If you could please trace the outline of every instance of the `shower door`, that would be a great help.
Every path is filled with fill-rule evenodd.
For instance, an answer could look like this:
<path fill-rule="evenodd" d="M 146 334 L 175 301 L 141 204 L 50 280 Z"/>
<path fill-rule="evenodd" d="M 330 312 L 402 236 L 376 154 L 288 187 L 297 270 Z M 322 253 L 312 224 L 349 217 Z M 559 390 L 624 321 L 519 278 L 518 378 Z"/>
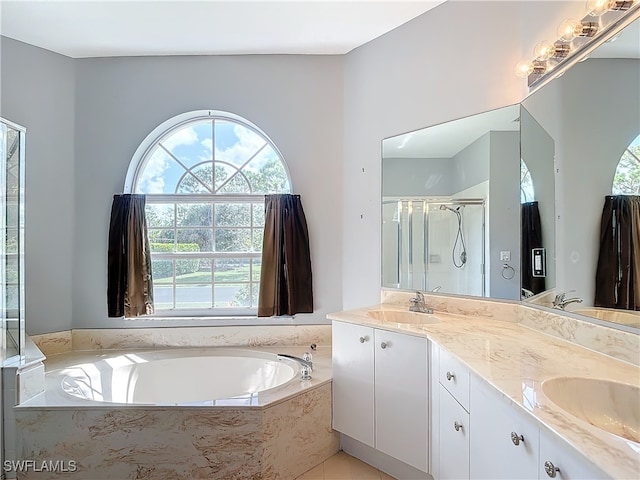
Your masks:
<path fill-rule="evenodd" d="M 482 199 L 431 199 L 384 199 L 382 213 L 382 286 L 387 287 L 428 291 L 432 290 L 465 295 L 481 296 L 485 294 L 485 205 Z"/>

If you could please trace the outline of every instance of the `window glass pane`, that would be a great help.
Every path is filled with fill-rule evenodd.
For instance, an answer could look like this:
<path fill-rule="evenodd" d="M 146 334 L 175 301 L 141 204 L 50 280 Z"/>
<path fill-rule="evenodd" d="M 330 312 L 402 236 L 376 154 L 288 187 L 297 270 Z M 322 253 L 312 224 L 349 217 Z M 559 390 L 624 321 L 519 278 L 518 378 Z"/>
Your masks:
<path fill-rule="evenodd" d="M 254 227 L 264 227 L 265 212 L 265 208 L 264 203 L 253 204 L 253 223 Z"/>
<path fill-rule="evenodd" d="M 264 231 L 261 229 L 253 229 L 252 232 L 253 232 L 252 247 L 252 251 L 257 252 L 261 252 L 262 250 L 263 245 Z"/>
<path fill-rule="evenodd" d="M 174 204 L 151 204 L 147 203 L 145 211 L 147 224 L 147 228 L 162 227 L 172 227 L 174 224 L 174 215 L 175 209 Z"/>
<path fill-rule="evenodd" d="M 160 285 L 165 285 L 172 284 L 174 281 L 173 260 L 152 260 L 152 275 L 154 287 Z"/>
<path fill-rule="evenodd" d="M 254 193 L 285 193 L 290 191 L 289 182 L 283 164 L 275 151 L 271 146 L 267 146 L 250 162 L 244 167 L 243 172 L 248 178 Z"/>
<path fill-rule="evenodd" d="M 184 168 L 181 166 L 160 147 L 157 146 L 153 148 L 152 153 L 145 162 L 141 173 L 137 179 L 136 193 L 154 194 L 171 193 L 175 193 L 178 180 L 185 172 Z"/>
<path fill-rule="evenodd" d="M 174 252 L 174 230 L 164 229 L 149 229 L 148 232 L 149 240 L 150 244 L 151 252 Z"/>
<path fill-rule="evenodd" d="M 212 251 L 212 229 L 202 229 L 195 228 L 191 229 L 177 229 L 177 252 L 195 252 L 199 251 L 203 252 L 207 251 L 208 252 Z"/>
<path fill-rule="evenodd" d="M 212 226 L 212 206 L 208 203 L 200 203 L 196 204 L 177 204 L 177 225 L 180 227 L 195 226 Z"/>
<path fill-rule="evenodd" d="M 210 308 L 212 304 L 212 291 L 210 285 L 176 285 L 176 308 L 183 308 L 187 309 L 200 308 Z"/>
<path fill-rule="evenodd" d="M 238 252 L 249 251 L 251 246 L 251 238 L 250 229 L 216 229 L 215 238 L 215 250 L 218 252 Z"/>
<path fill-rule="evenodd" d="M 183 179 L 182 179 L 178 188 L 178 193 L 203 193 L 208 194 L 213 193 L 213 187 L 212 164 L 210 163 L 195 166 Z"/>
<path fill-rule="evenodd" d="M 252 130 L 242 125 L 232 122 L 216 120 L 216 160 L 221 160 L 230 163 L 239 167 L 243 164 L 259 151 L 266 143 L 263 137 Z"/>
<path fill-rule="evenodd" d="M 211 277 L 210 266 L 207 272 L 207 261 L 199 258 L 189 258 L 191 259 L 180 260 L 176 260 L 176 284 L 187 283 L 211 283 Z"/>
<path fill-rule="evenodd" d="M 251 303 L 251 307 L 257 308 L 258 307 L 259 289 L 259 284 L 255 283 L 253 283 L 251 289 L 252 294 Z"/>
<path fill-rule="evenodd" d="M 220 285 L 215 285 L 214 290 L 215 302 L 214 307 L 234 307 L 243 306 L 247 307 L 250 305 L 249 292 L 249 284 L 222 284 Z"/>
<path fill-rule="evenodd" d="M 227 204 L 217 203 L 215 206 L 215 222 L 216 226 L 251 226 L 251 205 L 247 203 L 243 204 Z"/>
<path fill-rule="evenodd" d="M 239 259 L 215 259 L 214 282 L 219 283 L 248 282 L 250 278 L 250 259 L 243 258 Z"/>
<path fill-rule="evenodd" d="M 251 277 L 252 281 L 256 282 L 260 282 L 261 268 L 261 259 L 252 259 L 252 273 Z"/>
<path fill-rule="evenodd" d="M 154 306 L 156 310 L 166 309 L 170 309 L 174 307 L 173 289 L 173 285 L 159 285 L 154 282 L 154 286 L 153 290 L 154 294 Z"/>
<path fill-rule="evenodd" d="M 251 193 L 251 190 L 247 181 L 241 173 L 237 169 L 230 165 L 222 163 L 216 162 L 215 167 L 215 189 L 217 194 L 240 193 Z"/>
<path fill-rule="evenodd" d="M 173 132 L 167 137 L 160 142 L 167 150 L 188 168 L 192 167 L 196 164 L 204 160 L 210 160 L 212 157 L 212 126 L 210 120 L 204 120 L 191 123 L 191 124 Z"/>

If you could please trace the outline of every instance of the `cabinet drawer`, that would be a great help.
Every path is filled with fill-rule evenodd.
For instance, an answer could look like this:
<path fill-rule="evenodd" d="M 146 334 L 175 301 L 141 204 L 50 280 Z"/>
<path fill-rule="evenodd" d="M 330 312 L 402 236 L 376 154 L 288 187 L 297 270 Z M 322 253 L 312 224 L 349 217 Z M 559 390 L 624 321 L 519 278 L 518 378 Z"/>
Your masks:
<path fill-rule="evenodd" d="M 439 462 L 439 480 L 453 479 L 460 480 L 469 479 L 469 441 L 470 433 L 469 414 L 451 395 L 441 384 L 439 391 L 440 399 L 440 418 L 439 431 L 440 435 Z"/>
<path fill-rule="evenodd" d="M 445 350 L 440 348 L 439 371 L 439 381 L 464 408 L 469 412 L 469 372 L 462 362 L 461 362 Z"/>

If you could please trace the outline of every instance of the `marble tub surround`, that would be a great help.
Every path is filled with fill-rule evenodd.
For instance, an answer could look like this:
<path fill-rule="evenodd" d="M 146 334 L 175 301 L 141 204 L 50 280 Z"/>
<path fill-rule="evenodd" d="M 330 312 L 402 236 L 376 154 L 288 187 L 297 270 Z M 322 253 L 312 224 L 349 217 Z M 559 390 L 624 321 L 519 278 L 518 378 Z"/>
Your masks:
<path fill-rule="evenodd" d="M 39 349 L 45 356 L 67 352 L 72 350 L 72 333 L 70 329 L 66 331 L 54 332 L 50 333 L 30 336 L 31 339 Z"/>
<path fill-rule="evenodd" d="M 54 459 L 75 460 L 78 471 L 62 473 L 27 471 L 18 475 L 19 479 L 58 479 L 77 478 L 82 480 L 131 479 L 159 480 L 174 479 L 252 479 L 292 479 L 324 461 L 339 450 L 339 435 L 331 430 L 331 384 L 327 383 L 319 387 L 310 389 L 293 399 L 263 409 L 211 408 L 133 408 L 115 409 L 96 408 L 51 410 L 35 409 L 21 410 L 18 415 L 20 459 Z"/>
<path fill-rule="evenodd" d="M 542 428 L 553 432 L 583 455 L 586 460 L 612 478 L 621 479 L 637 478 L 640 471 L 640 445 L 610 434 L 574 417 L 550 401 L 542 390 L 542 382 L 551 378 L 568 376 L 606 379 L 640 387 L 640 368 L 636 366 L 527 327 L 516 321 L 522 319 L 505 318 L 501 315 L 488 316 L 452 314 L 438 309 L 430 295 L 425 298 L 427 306 L 435 306 L 435 315 L 441 321 L 432 324 L 412 325 L 387 322 L 368 317 L 367 310 L 386 308 L 390 309 L 407 308 L 407 304 L 384 304 L 327 315 L 331 319 L 426 337 L 461 360 L 470 370 L 495 388 L 512 403 L 536 418 Z"/>
<path fill-rule="evenodd" d="M 258 401 L 252 406 L 168 406 L 108 404 L 80 399 L 64 393 L 60 387 L 60 369 L 117 352 L 96 352 L 76 351 L 47 358 L 47 387 L 44 393 L 15 408 L 18 429 L 18 459 L 64 459 L 77 461 L 77 473 L 26 472 L 17 478 L 53 479 L 58 478 L 99 479 L 210 479 L 214 478 L 245 479 L 292 479 L 319 464 L 339 450 L 339 435 L 331 429 L 331 348 L 321 345 L 314 354 L 312 380 L 302 381 L 298 377 L 284 385 L 258 394 Z M 301 356 L 308 347 L 262 347 L 255 350 Z"/>

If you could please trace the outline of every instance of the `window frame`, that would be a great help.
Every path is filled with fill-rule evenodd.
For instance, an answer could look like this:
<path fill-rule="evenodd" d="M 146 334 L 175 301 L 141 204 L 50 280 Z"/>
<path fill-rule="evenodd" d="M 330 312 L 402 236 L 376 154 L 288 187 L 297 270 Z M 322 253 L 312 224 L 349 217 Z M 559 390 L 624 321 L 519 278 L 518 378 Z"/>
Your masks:
<path fill-rule="evenodd" d="M 288 179 L 289 191 L 272 193 L 292 193 L 293 186 L 288 166 L 282 154 L 273 141 L 264 131 L 248 120 L 233 113 L 215 110 L 196 110 L 175 116 L 165 121 L 148 134 L 135 151 L 128 168 L 123 193 L 134 193 L 140 176 L 143 172 L 148 158 L 153 152 L 156 146 L 184 127 L 204 120 L 213 122 L 217 120 L 236 123 L 251 130 L 264 139 L 277 155 Z M 220 194 L 210 193 L 170 193 L 154 194 L 146 193 L 147 205 L 160 204 L 190 204 L 201 203 L 213 206 L 220 203 L 235 204 L 244 203 L 251 205 L 258 203 L 264 205 L 265 194 L 229 193 Z M 174 308 L 158 310 L 145 318 L 186 318 L 197 319 L 216 318 L 225 319 L 257 317 L 257 307 L 215 307 L 209 308 Z M 212 248 L 212 252 L 200 252 L 196 255 L 189 252 L 151 252 L 152 260 L 182 260 L 195 257 L 213 261 L 220 258 L 259 259 L 262 255 L 262 251 L 230 252 L 215 252 Z M 250 271 L 248 284 L 250 289 L 257 282 L 253 281 L 253 271 Z M 215 166 L 215 137 L 210 163 Z M 176 303 L 176 284 L 174 271 L 173 294 L 173 302 Z M 242 226 L 250 231 L 254 231 L 252 209 L 250 226 Z M 212 226 L 202 228 L 216 230 L 215 218 L 212 218 Z M 212 267 L 211 288 L 215 288 L 214 271 Z M 174 229 L 178 228 L 174 219 Z"/>

